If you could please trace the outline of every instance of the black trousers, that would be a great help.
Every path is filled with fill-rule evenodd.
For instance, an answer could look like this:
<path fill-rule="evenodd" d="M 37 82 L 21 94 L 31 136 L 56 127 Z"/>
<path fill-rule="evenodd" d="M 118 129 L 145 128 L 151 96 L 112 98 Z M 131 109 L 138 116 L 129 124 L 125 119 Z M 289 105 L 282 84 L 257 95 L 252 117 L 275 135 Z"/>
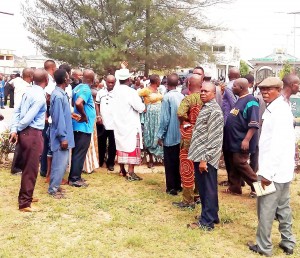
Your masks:
<path fill-rule="evenodd" d="M 218 200 L 218 190 L 217 173 L 217 169 L 207 163 L 208 172 L 204 172 L 200 173 L 199 166 L 199 162 L 194 162 L 195 178 L 198 184 L 199 188 L 199 193 L 201 201 L 202 208 L 201 213 L 199 220 L 200 224 L 205 226 L 214 228 L 214 224 L 219 222 L 218 211 L 219 211 Z"/>
<path fill-rule="evenodd" d="M 179 157 L 180 149 L 180 144 L 176 144 L 178 145 L 170 146 L 163 146 L 164 158 L 165 173 L 166 179 L 166 190 L 169 191 L 173 189 L 178 190 L 182 189 L 181 186 L 181 180 L 179 167 L 180 167 Z"/>
<path fill-rule="evenodd" d="M 102 134 L 98 137 L 98 146 L 99 156 L 99 160 L 100 168 L 104 163 L 106 151 L 106 148 L 108 153 L 106 163 L 107 167 L 112 166 L 114 166 L 115 162 L 116 152 L 116 147 L 114 135 L 114 131 L 112 130 L 104 130 Z M 107 146 L 107 140 L 108 142 L 108 149 Z"/>
<path fill-rule="evenodd" d="M 231 184 L 230 179 L 231 164 L 230 161 L 231 154 L 230 151 L 224 150 L 223 148 L 223 155 L 225 166 L 227 173 L 228 177 L 228 181 L 229 185 Z"/>
<path fill-rule="evenodd" d="M 47 171 L 47 155 L 49 148 L 49 138 L 46 133 L 49 127 L 49 125 L 50 124 L 46 123 L 44 128 L 42 132 L 43 140 L 43 150 L 40 161 L 40 175 L 44 177 L 46 177 Z"/>
<path fill-rule="evenodd" d="M 75 146 L 72 150 L 71 169 L 70 167 L 69 181 L 74 182 L 75 182 L 81 179 L 81 176 L 87 152 L 90 145 L 91 139 L 91 134 L 89 133 L 85 133 L 77 131 L 74 131 L 74 138 Z"/>
<path fill-rule="evenodd" d="M 21 148 L 20 150 L 20 145 L 17 144 L 15 148 L 13 159 L 11 167 L 11 173 L 13 174 L 23 171 L 19 168 L 18 168 L 16 164 L 17 164 L 18 160 L 20 160 L 22 157 Z"/>
<path fill-rule="evenodd" d="M 255 152 L 256 153 L 251 153 L 250 156 L 250 166 L 255 173 L 257 173 L 258 169 L 258 160 L 259 152 L 259 148 L 257 145 Z"/>

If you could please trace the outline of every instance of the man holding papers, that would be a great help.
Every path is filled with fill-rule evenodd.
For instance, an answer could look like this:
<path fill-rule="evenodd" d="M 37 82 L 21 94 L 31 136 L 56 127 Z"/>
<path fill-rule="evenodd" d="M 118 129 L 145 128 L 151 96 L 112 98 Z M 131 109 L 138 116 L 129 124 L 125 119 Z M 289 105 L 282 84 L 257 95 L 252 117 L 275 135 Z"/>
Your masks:
<path fill-rule="evenodd" d="M 295 136 L 293 124 L 293 116 L 288 102 L 286 102 L 280 92 L 283 84 L 279 78 L 273 77 L 269 77 L 260 83 L 259 86 L 263 98 L 267 106 L 262 118 L 262 129 L 259 144 L 259 165 L 258 180 L 264 188 L 273 182 L 277 191 L 257 197 L 257 201 L 258 217 L 259 221 L 257 230 L 256 239 L 257 244 L 248 243 L 250 250 L 263 255 L 268 256 L 272 256 L 272 248 L 271 235 L 272 225 L 275 217 L 279 220 L 279 229 L 281 236 L 281 241 L 278 246 L 287 254 L 293 254 L 293 250 L 295 245 L 295 239 L 292 233 L 292 212 L 290 206 L 290 183 L 293 179 L 295 146 Z"/>

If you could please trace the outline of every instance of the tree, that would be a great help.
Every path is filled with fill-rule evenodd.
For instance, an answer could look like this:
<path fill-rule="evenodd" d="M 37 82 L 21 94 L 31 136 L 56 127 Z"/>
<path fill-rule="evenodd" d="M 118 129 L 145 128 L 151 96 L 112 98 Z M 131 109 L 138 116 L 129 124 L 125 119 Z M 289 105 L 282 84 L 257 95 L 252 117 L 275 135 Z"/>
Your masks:
<path fill-rule="evenodd" d="M 250 70 L 249 67 L 245 61 L 241 60 L 240 61 L 240 74 L 242 77 L 248 74 L 249 74 Z"/>
<path fill-rule="evenodd" d="M 215 26 L 209 25 L 204 22 L 203 9 L 212 5 L 229 2 L 231 0 L 183 0 L 177 1 L 155 0 L 35 0 L 31 6 L 28 1 L 23 7 L 23 14 L 26 20 L 26 27 L 32 34 L 31 40 L 49 57 L 67 62 L 73 65 L 89 66 L 99 71 L 109 70 L 121 60 L 127 60 L 136 70 L 143 63 L 146 75 L 150 69 L 173 68 L 177 66 L 189 66 L 200 60 L 203 53 L 199 51 L 199 46 L 187 36 L 187 32 L 193 29 L 214 30 Z"/>
<path fill-rule="evenodd" d="M 283 65 L 282 69 L 280 70 L 279 75 L 280 79 L 283 79 L 284 76 L 290 74 L 292 71 L 292 67 L 291 65 L 287 60 Z"/>

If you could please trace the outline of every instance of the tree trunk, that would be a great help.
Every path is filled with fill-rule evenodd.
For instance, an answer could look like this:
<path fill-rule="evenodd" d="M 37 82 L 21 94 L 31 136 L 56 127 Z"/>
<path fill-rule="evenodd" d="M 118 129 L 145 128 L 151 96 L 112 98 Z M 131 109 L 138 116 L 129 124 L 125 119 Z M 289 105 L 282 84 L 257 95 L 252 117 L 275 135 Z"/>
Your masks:
<path fill-rule="evenodd" d="M 150 46 L 150 4 L 151 0 L 148 0 L 146 3 L 146 22 L 145 45 L 145 67 L 144 76 L 147 76 L 148 78 L 150 68 L 149 64 Z"/>

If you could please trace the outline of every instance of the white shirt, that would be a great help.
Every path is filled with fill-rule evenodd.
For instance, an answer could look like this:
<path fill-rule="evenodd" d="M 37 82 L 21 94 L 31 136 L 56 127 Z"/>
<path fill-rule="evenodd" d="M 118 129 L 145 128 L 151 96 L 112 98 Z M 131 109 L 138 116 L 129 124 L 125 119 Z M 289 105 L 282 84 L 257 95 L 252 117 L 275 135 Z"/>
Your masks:
<path fill-rule="evenodd" d="M 13 79 L 9 82 L 14 88 L 14 109 L 15 109 L 20 105 L 22 98 L 23 95 L 32 85 L 25 81 L 20 77 L 16 77 L 18 78 Z"/>
<path fill-rule="evenodd" d="M 54 89 L 55 89 L 56 83 L 53 77 L 49 74 L 48 75 L 48 80 L 49 78 L 48 84 L 45 88 L 45 92 L 50 95 L 51 95 Z"/>
<path fill-rule="evenodd" d="M 106 130 L 113 130 L 114 128 L 113 116 L 112 111 L 111 103 L 113 98 L 113 90 L 109 91 L 106 90 L 108 89 L 103 88 L 97 92 L 96 99 L 96 104 L 100 105 L 100 111 L 102 118 L 103 124 Z"/>
<path fill-rule="evenodd" d="M 145 106 L 138 94 L 135 90 L 126 85 L 114 85 L 114 95 L 112 101 L 112 110 L 114 125 L 114 132 L 117 150 L 127 152 L 131 152 L 135 150 L 136 146 L 136 136 L 138 132 L 140 135 L 140 145 L 142 149 L 142 139 L 140 118 L 139 113 L 141 113 L 145 110 Z"/>
<path fill-rule="evenodd" d="M 289 105 L 281 95 L 271 103 L 266 109 L 262 117 L 263 122 L 261 134 L 259 142 L 259 169 L 258 174 L 271 181 L 278 183 L 285 183 L 289 182 L 293 179 L 294 167 L 295 163 L 294 159 L 295 151 L 295 133 L 293 125 L 293 116 Z"/>

